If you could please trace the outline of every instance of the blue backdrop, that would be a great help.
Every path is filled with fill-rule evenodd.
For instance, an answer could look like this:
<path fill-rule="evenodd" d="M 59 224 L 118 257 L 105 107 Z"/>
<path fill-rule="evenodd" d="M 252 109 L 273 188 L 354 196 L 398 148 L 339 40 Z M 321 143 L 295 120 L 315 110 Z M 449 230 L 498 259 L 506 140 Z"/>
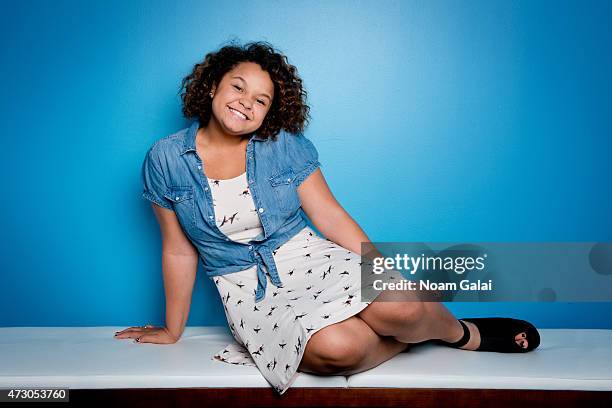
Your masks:
<path fill-rule="evenodd" d="M 287 55 L 303 77 L 312 109 L 312 122 L 306 133 L 319 150 L 323 171 L 336 197 L 374 241 L 612 241 L 611 118 L 610 2 L 524 1 L 327 1 L 256 2 L 150 1 L 52 1 L 3 2 L 0 17 L 2 63 L 0 164 L 4 180 L 0 214 L 2 225 L 1 326 L 77 326 L 163 324 L 165 311 L 158 226 L 148 202 L 141 198 L 140 166 L 147 148 L 156 140 L 188 125 L 180 113 L 179 82 L 205 54 L 231 40 L 267 40 Z M 482 304 L 447 304 L 460 317 L 496 315 L 524 318 L 541 327 L 612 328 L 612 303 L 486 303 Z M 199 272 L 188 325 L 225 325 L 225 316 L 214 285 Z"/>

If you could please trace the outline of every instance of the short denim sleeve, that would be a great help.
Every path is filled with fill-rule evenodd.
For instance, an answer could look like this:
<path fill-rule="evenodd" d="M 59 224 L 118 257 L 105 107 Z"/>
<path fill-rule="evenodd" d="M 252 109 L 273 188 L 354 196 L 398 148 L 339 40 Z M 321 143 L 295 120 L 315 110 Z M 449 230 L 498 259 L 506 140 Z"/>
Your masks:
<path fill-rule="evenodd" d="M 289 163 L 295 173 L 295 181 L 297 187 L 312 173 L 321 165 L 318 159 L 318 152 L 312 141 L 301 134 L 286 134 L 286 141 Z"/>
<path fill-rule="evenodd" d="M 153 147 L 147 152 L 141 169 L 141 173 L 143 185 L 143 190 L 142 197 L 162 207 L 173 210 L 172 201 L 163 196 L 167 189 L 161 168 L 159 159 Z"/>

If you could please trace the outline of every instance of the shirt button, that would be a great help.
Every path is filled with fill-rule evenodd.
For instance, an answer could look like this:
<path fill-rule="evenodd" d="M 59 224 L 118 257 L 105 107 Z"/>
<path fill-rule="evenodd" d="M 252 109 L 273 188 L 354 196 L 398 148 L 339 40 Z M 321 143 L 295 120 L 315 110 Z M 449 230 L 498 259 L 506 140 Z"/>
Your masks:
<path fill-rule="evenodd" d="M 286 180 L 289 182 L 292 180 L 289 178 Z"/>
<path fill-rule="evenodd" d="M 254 247 L 251 245 L 250 244 L 248 248 L 251 249 Z"/>
<path fill-rule="evenodd" d="M 225 238 L 226 241 L 229 241 L 229 238 Z"/>
<path fill-rule="evenodd" d="M 175 199 L 177 202 L 180 198 L 181 197 L 175 197 Z"/>
<path fill-rule="evenodd" d="M 211 216 L 209 216 L 210 219 L 214 219 L 213 218 L 212 214 Z"/>
<path fill-rule="evenodd" d="M 208 187 L 205 187 L 205 191 L 208 191 Z"/>
<path fill-rule="evenodd" d="M 201 169 L 201 165 L 198 165 L 197 168 L 200 169 Z"/>
<path fill-rule="evenodd" d="M 259 208 L 259 212 L 262 213 L 264 210 L 264 208 Z"/>

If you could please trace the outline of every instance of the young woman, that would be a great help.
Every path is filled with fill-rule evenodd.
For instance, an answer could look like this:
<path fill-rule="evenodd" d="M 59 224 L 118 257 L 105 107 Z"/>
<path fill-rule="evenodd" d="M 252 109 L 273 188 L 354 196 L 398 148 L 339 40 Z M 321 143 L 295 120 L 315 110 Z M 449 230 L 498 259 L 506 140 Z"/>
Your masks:
<path fill-rule="evenodd" d="M 183 113 L 194 120 L 191 126 L 155 142 L 146 155 L 143 165 L 144 198 L 150 200 L 162 233 L 162 265 L 167 303 L 166 327 L 131 327 L 117 333 L 116 338 L 132 338 L 141 343 L 170 344 L 179 340 L 187 320 L 198 261 L 219 290 L 229 327 L 236 341 L 212 357 L 229 363 L 255 365 L 279 394 L 286 392 L 300 371 L 321 374 L 351 374 L 370 369 L 405 350 L 409 344 L 430 340 L 466 350 L 518 352 L 531 351 L 539 345 L 539 333 L 528 321 L 506 318 L 456 319 L 440 302 L 388 301 L 394 296 L 382 291 L 374 302 L 361 302 L 360 281 L 361 242 L 370 242 L 365 233 L 334 198 L 321 171 L 316 148 L 303 134 L 310 110 L 305 102 L 306 95 L 295 67 L 267 43 L 257 42 L 243 46 L 229 45 L 207 55 L 182 82 Z M 307 226 L 302 215 L 306 214 L 323 237 Z"/>

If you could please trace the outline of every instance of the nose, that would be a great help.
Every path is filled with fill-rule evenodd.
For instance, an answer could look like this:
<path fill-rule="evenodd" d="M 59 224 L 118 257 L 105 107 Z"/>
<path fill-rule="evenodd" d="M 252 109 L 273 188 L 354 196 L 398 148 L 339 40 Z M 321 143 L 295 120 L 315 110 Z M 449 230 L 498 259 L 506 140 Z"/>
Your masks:
<path fill-rule="evenodd" d="M 248 99 L 249 98 L 241 98 L 240 101 L 241 105 L 242 105 L 247 109 L 251 109 L 252 104 L 250 102 Z"/>

